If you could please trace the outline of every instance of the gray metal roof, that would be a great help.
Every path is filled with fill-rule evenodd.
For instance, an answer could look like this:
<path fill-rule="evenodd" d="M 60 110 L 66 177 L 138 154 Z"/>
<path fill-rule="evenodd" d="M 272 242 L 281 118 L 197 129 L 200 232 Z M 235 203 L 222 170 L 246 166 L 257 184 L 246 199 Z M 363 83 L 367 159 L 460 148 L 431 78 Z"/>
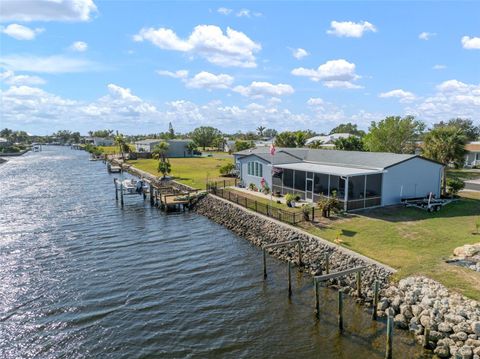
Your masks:
<path fill-rule="evenodd" d="M 351 167 L 357 168 L 376 169 L 385 169 L 397 164 L 419 156 L 412 154 L 400 154 L 377 152 L 343 151 L 333 150 L 311 149 L 305 148 L 278 148 L 274 158 L 274 164 L 289 163 L 293 161 L 283 162 L 283 153 L 300 158 L 299 162 L 308 162 L 316 164 L 320 164 Z M 257 148 L 255 149 L 242 151 L 235 153 L 235 155 L 242 156 L 253 154 L 260 156 L 265 153 L 263 158 L 267 161 L 271 162 L 271 157 L 269 152 L 269 148 Z"/>

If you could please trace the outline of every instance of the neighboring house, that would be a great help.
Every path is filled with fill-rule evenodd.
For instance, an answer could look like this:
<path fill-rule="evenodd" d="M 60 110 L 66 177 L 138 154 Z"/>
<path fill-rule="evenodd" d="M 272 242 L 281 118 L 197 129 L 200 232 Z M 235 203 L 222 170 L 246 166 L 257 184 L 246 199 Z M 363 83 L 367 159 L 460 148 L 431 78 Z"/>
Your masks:
<path fill-rule="evenodd" d="M 273 192 L 282 194 L 295 193 L 307 201 L 317 202 L 321 197 L 330 197 L 335 192 L 345 210 L 351 210 L 371 207 L 391 205 L 400 203 L 402 198 L 427 196 L 431 192 L 438 197 L 440 193 L 443 165 L 439 163 L 416 155 L 370 152 L 343 151 L 301 148 L 279 148 L 273 157 L 267 148 L 256 148 L 235 153 L 234 158 L 243 185 L 247 187 L 252 183 L 261 188 L 262 177 Z"/>
<path fill-rule="evenodd" d="M 184 140 L 180 139 L 174 139 L 172 140 L 166 140 L 169 146 L 166 155 L 168 157 L 188 157 L 192 155 L 188 148 L 189 143 L 194 142 L 189 139 Z M 160 139 L 148 139 L 144 140 L 135 142 L 136 152 L 148 152 L 150 153 L 154 150 L 155 146 L 164 141 Z"/>
<path fill-rule="evenodd" d="M 321 147 L 324 148 L 333 149 L 336 147 L 335 146 L 334 142 L 339 139 L 342 138 L 347 138 L 353 136 L 357 137 L 357 136 L 347 133 L 333 133 L 335 134 L 315 136 L 310 138 L 305 142 L 306 146 L 315 142 L 321 142 Z"/>
<path fill-rule="evenodd" d="M 230 153 L 236 151 L 235 142 L 237 141 L 231 140 L 225 140 L 224 142 L 223 151 L 226 152 Z"/>
<path fill-rule="evenodd" d="M 100 137 L 85 137 L 85 143 L 88 144 L 92 144 L 95 146 L 111 146 L 114 144 L 114 140 L 112 138 Z"/>
<path fill-rule="evenodd" d="M 0 138 L 0 147 L 7 147 L 11 145 L 11 142 L 5 138 L 1 137 Z"/>
<path fill-rule="evenodd" d="M 465 156 L 465 166 L 468 167 L 480 166 L 480 141 L 474 141 L 476 142 L 471 142 L 466 145 L 465 149 L 467 152 Z"/>
<path fill-rule="evenodd" d="M 272 144 L 274 140 L 275 139 L 269 138 L 263 138 L 263 139 L 256 141 L 254 141 L 255 148 L 256 147 L 270 147 Z"/>

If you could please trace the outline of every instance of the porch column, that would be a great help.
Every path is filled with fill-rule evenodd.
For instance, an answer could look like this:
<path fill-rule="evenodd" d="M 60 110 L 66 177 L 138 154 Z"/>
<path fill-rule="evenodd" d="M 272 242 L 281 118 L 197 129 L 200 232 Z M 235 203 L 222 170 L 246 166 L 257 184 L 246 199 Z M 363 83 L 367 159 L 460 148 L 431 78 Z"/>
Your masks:
<path fill-rule="evenodd" d="M 331 185 L 330 178 L 330 174 L 328 174 L 328 184 L 327 197 L 330 198 L 330 183 Z"/>
<path fill-rule="evenodd" d="M 345 179 L 345 184 L 344 188 L 345 192 L 344 197 L 344 211 L 347 211 L 348 196 L 349 184 L 349 178 L 348 175 Z"/>

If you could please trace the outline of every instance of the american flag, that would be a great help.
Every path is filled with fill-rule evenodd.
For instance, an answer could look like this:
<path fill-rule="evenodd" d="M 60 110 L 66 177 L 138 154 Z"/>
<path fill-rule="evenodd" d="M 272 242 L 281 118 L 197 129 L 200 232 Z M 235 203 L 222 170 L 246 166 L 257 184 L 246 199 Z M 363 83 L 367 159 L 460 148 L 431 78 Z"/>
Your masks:
<path fill-rule="evenodd" d="M 275 155 L 276 149 L 273 143 L 272 143 L 270 147 L 270 153 L 272 156 Z"/>

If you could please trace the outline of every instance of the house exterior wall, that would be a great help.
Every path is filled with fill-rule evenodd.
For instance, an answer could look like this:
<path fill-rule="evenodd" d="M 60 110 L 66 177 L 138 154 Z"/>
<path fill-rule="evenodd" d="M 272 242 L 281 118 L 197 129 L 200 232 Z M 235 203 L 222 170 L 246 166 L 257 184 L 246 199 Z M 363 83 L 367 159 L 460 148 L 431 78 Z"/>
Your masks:
<path fill-rule="evenodd" d="M 167 153 L 167 157 L 187 157 L 191 156 L 187 149 L 187 145 L 192 141 L 167 141 L 169 145 L 169 147 Z"/>
<path fill-rule="evenodd" d="M 474 151 L 470 151 L 472 152 L 467 152 L 467 154 L 465 156 L 465 165 L 470 167 L 471 166 L 480 165 L 480 151 L 476 152 Z"/>
<path fill-rule="evenodd" d="M 391 167 L 387 168 L 383 175 L 382 188 L 382 206 L 396 204 L 400 203 L 402 198 L 409 197 L 423 197 L 432 192 L 438 197 L 440 193 L 442 173 L 442 165 L 420 158 L 413 158 L 413 159 L 400 163 Z"/>
<path fill-rule="evenodd" d="M 155 146 L 161 142 L 159 141 L 155 142 L 150 142 L 146 143 L 140 142 L 135 143 L 136 151 L 139 152 L 152 152 Z"/>
<path fill-rule="evenodd" d="M 270 189 L 272 189 L 272 185 L 271 164 L 255 155 L 250 155 L 239 158 L 237 156 L 235 160 L 240 173 L 240 177 L 242 181 L 244 186 L 247 187 L 252 183 L 258 188 L 261 188 L 261 181 L 263 177 L 268 185 Z M 248 174 L 248 162 L 258 162 L 262 164 L 263 168 L 263 176 L 261 177 L 257 176 L 253 176 Z"/>
<path fill-rule="evenodd" d="M 112 146 L 113 144 L 113 139 L 108 138 L 94 137 L 93 140 L 93 144 L 96 146 Z"/>

